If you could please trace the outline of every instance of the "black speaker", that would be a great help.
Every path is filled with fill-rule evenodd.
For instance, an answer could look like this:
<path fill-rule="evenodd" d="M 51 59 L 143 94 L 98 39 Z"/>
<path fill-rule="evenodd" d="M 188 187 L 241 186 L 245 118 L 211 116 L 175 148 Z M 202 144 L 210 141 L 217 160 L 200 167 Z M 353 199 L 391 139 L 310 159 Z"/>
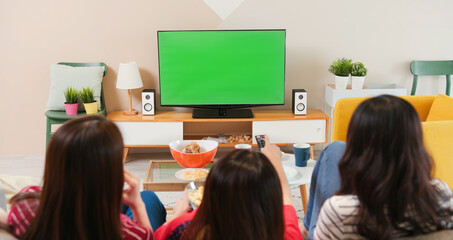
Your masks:
<path fill-rule="evenodd" d="M 305 89 L 293 89 L 292 92 L 292 110 L 295 116 L 296 115 L 306 115 L 307 111 L 307 91 L 306 93 Z"/>
<path fill-rule="evenodd" d="M 156 98 L 154 89 L 144 89 L 142 92 L 142 115 L 155 115 L 156 111 L 156 102 L 155 100 Z"/>

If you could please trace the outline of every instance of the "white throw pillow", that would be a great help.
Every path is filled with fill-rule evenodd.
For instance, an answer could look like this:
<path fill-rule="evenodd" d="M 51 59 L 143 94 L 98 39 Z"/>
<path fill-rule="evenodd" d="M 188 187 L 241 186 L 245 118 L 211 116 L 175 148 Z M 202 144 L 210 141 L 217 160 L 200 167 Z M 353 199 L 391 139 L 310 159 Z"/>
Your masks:
<path fill-rule="evenodd" d="M 47 104 L 46 111 L 51 110 L 65 110 L 64 106 L 65 100 L 64 93 L 67 87 L 72 87 L 80 91 L 84 88 L 89 87 L 93 89 L 94 97 L 98 104 L 98 108 L 100 111 L 100 105 L 101 85 L 103 77 L 104 70 L 104 66 L 88 67 L 73 67 L 65 65 L 57 64 L 51 64 L 50 69 L 50 78 L 51 82 L 49 95 Z"/>

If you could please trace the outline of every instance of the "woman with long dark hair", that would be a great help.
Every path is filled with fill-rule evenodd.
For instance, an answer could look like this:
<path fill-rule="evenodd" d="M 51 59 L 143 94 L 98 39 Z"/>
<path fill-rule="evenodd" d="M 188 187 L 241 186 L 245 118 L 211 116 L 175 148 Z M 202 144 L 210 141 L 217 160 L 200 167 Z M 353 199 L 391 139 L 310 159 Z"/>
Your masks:
<path fill-rule="evenodd" d="M 254 239 L 267 240 L 302 239 L 295 210 L 293 206 L 287 181 L 280 160 L 281 154 L 280 149 L 269 142 L 267 138 L 262 153 L 245 150 L 235 150 L 216 162 L 213 166 L 206 180 L 202 203 L 195 211 L 185 213 L 188 209 L 187 200 L 179 201 L 175 207 L 176 215 L 181 215 L 157 230 L 155 239 L 210 239 L 214 240 L 231 239 Z"/>
<path fill-rule="evenodd" d="M 141 197 L 139 189 L 139 179 L 127 171 L 123 169 L 122 159 L 123 153 L 123 146 L 122 137 L 119 130 L 115 124 L 99 116 L 86 116 L 69 121 L 63 125 L 54 133 L 47 149 L 44 175 L 42 188 L 35 186 L 27 187 L 12 199 L 12 208 L 8 217 L 8 222 L 14 234 L 22 239 L 46 240 L 51 239 L 153 239 L 153 230 L 165 222 L 166 212 L 162 204 L 152 191 L 143 192 Z M 129 184 L 128 188 L 123 190 L 124 183 Z M 134 221 L 127 216 L 133 216 Z"/>
<path fill-rule="evenodd" d="M 363 101 L 357 108 L 351 118 L 348 129 L 346 146 L 336 143 L 333 149 L 339 150 L 335 153 L 331 148 L 323 158 L 330 158 L 329 162 L 320 158 L 320 169 L 333 169 L 338 166 L 339 178 L 332 180 L 339 182 L 339 190 L 323 204 L 314 229 L 314 239 L 391 239 L 397 237 L 417 235 L 449 228 L 453 228 L 453 207 L 452 192 L 446 183 L 432 177 L 433 162 L 424 146 L 420 119 L 414 108 L 406 101 L 397 97 L 384 95 Z M 314 221 L 312 212 L 308 221 Z M 335 155 L 342 160 L 335 162 Z M 336 178 L 335 174 L 331 174 L 330 178 Z M 323 188 L 318 183 L 315 188 Z"/>

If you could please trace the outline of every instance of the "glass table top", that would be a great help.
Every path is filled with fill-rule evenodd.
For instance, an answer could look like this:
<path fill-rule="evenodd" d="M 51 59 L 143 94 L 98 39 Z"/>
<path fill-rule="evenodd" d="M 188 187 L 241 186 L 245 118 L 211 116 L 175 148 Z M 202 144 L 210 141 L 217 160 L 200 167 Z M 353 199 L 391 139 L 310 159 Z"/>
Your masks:
<path fill-rule="evenodd" d="M 184 168 L 174 160 L 150 160 L 149 167 L 144 180 L 143 187 L 145 190 L 162 191 L 183 191 L 185 187 L 191 180 L 183 180 L 176 178 L 175 173 L 180 170 Z M 210 169 L 213 163 L 213 161 L 203 168 Z"/>

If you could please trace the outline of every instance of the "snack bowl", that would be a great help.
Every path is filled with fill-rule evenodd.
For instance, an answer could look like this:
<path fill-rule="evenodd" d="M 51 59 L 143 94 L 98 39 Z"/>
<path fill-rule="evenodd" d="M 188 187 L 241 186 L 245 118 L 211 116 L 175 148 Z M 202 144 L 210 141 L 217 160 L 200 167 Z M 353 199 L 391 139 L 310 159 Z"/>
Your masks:
<path fill-rule="evenodd" d="M 173 157 L 182 167 L 189 168 L 201 168 L 207 165 L 210 161 L 214 159 L 216 153 L 218 148 L 218 144 L 216 141 L 208 140 L 179 140 L 175 141 L 171 141 L 169 145 L 170 151 Z M 182 152 L 183 148 L 193 142 L 197 143 L 200 147 L 201 153 L 186 153 Z"/>
<path fill-rule="evenodd" d="M 191 181 L 186 187 L 184 192 L 185 192 L 186 195 L 190 205 L 193 208 L 191 209 L 196 209 L 201 203 L 204 192 L 204 181 Z"/>

